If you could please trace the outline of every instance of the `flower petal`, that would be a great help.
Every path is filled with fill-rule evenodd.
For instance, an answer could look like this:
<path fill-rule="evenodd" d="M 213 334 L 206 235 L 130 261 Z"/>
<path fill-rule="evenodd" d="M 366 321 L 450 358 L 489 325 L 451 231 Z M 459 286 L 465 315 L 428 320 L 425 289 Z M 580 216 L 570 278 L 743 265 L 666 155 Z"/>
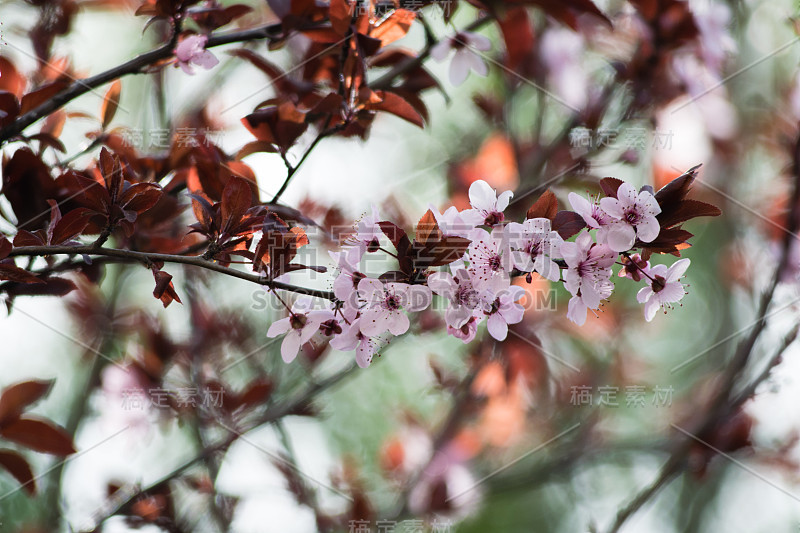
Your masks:
<path fill-rule="evenodd" d="M 285 363 L 290 363 L 295 359 L 302 344 L 300 341 L 300 336 L 293 332 L 285 336 L 281 346 L 281 352 L 282 358 Z"/>
<path fill-rule="evenodd" d="M 508 328 L 507 324 L 499 314 L 492 314 L 487 321 L 487 327 L 490 335 L 498 341 L 502 341 L 506 339 L 508 332 Z"/>

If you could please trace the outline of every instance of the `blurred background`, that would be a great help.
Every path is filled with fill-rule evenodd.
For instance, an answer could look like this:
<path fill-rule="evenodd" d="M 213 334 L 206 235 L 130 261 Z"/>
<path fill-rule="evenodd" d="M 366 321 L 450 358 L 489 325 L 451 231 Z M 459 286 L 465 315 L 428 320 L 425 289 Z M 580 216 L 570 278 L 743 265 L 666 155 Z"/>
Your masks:
<path fill-rule="evenodd" d="M 445 334 L 439 313 L 423 313 L 404 337 L 395 338 L 368 370 L 350 370 L 352 355 L 308 346 L 291 366 L 280 361 L 279 344 L 265 337 L 269 324 L 282 316 L 271 295 L 252 284 L 186 268 L 171 268 L 183 304 L 164 308 L 151 298 L 152 274 L 137 266 L 109 265 L 97 287 L 87 283 L 65 298 L 18 298 L 0 325 L 1 386 L 30 379 L 56 379 L 54 391 L 33 410 L 74 432 L 77 453 L 66 461 L 27 452 L 41 490 L 31 497 L 8 475 L 0 475 L 0 531 L 84 531 L 109 510 L 109 497 L 152 485 L 230 431 L 154 401 L 154 391 L 191 389 L 182 372 L 165 370 L 158 384 L 97 357 L 97 351 L 121 365 L 167 360 L 216 377 L 192 393 L 213 417 L 216 386 L 241 394 L 252 383 L 269 384 L 268 405 L 281 405 L 315 383 L 324 384 L 300 410 L 247 432 L 209 465 L 199 462 L 122 514 L 106 520 L 103 531 L 218 531 L 210 497 L 233 532 L 382 531 L 604 532 L 636 493 L 655 479 L 683 429 L 702 417 L 739 342 L 754 324 L 760 292 L 768 285 L 778 261 L 792 182 L 790 165 L 800 117 L 798 6 L 792 1 L 693 0 L 686 3 L 697 34 L 655 54 L 644 52 L 656 26 L 668 31 L 682 15 L 677 7 L 655 22 L 646 20 L 647 3 L 661 10 L 668 2 L 595 1 L 612 26 L 580 17 L 572 28 L 530 7 L 534 47 L 512 69 L 502 57 L 507 44 L 495 25 L 477 30 L 494 44 L 482 57 L 490 71 L 454 87 L 449 81 L 450 61 L 424 63 L 443 88 L 423 95 L 430 112 L 425 130 L 382 113 L 366 140 L 334 138 L 322 141 L 294 177 L 281 201 L 325 226 L 355 222 L 374 206 L 409 227 L 430 207 L 468 206 L 466 191 L 476 178 L 517 194 L 509 211 L 520 217 L 546 186 L 554 191 L 565 209 L 567 192 L 597 192 L 599 178 L 611 176 L 658 189 L 694 165 L 702 165 L 692 196 L 721 207 L 723 217 L 690 221 L 691 247 L 680 254 L 691 259 L 683 304 L 646 323 L 632 283 L 617 277 L 614 297 L 580 329 L 565 318 L 569 294 L 541 279 L 521 284 L 531 293 L 525 318 L 501 344 L 488 339 L 484 327 L 469 345 Z M 800 530 L 798 347 L 791 345 L 751 400 L 721 421 L 714 434 L 689 452 L 687 467 L 626 522 L 621 531 L 786 532 Z M 252 138 L 239 120 L 274 91 L 263 72 L 215 47 L 219 65 L 189 76 L 171 66 L 156 75 L 127 76 L 113 129 L 140 153 L 159 153 L 180 128 L 204 128 L 224 152 L 235 153 Z M 68 33 L 54 41 L 52 63 L 85 78 L 158 46 L 164 29 L 133 15 L 139 2 L 83 1 Z M 798 319 L 800 248 L 795 246 L 744 378 L 758 376 Z M 39 8 L 22 1 L 0 1 L 3 56 L 25 73 L 37 63 L 26 32 L 38 21 Z M 74 165 L 89 165 L 99 151 L 89 148 L 95 122 L 69 119 L 60 136 Z M 287 172 L 277 154 L 258 153 L 246 157 L 266 201 L 277 191 Z M 446 36 L 476 19 L 479 10 L 462 1 L 450 23 L 443 20 L 444 5 L 422 10 L 434 36 Z M 303 251 L 310 264 L 329 264 L 327 239 L 307 227 L 312 244 Z M 305 43 L 300 37 L 267 57 L 287 69 L 297 63 Z M 254 10 L 232 26 L 248 27 L 276 18 L 266 3 L 246 1 Z M 70 102 L 67 110 L 96 116 L 104 90 Z M 418 50 L 426 44 L 424 28 L 417 23 L 397 45 Z M 328 289 L 331 276 L 298 273 L 291 282 Z M 653 262 L 671 264 L 676 258 L 654 256 Z"/>

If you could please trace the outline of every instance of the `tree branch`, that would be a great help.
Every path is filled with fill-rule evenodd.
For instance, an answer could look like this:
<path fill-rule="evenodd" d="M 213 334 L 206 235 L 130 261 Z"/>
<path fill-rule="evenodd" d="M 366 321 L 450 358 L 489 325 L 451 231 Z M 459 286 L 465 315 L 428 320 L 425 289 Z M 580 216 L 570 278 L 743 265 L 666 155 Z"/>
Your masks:
<path fill-rule="evenodd" d="M 137 262 L 147 265 L 157 262 L 190 265 L 213 271 L 269 287 L 273 289 L 278 289 L 324 299 L 335 300 L 333 293 L 329 291 L 308 288 L 271 280 L 262 275 L 244 272 L 227 267 L 199 256 L 184 256 L 178 255 L 106 248 L 99 248 L 89 245 L 85 246 L 31 246 L 19 247 L 12 250 L 9 256 L 16 256 L 41 257 L 57 255 L 82 255 L 111 257 L 130 262 Z"/>
<path fill-rule="evenodd" d="M 130 74 L 137 74 L 142 72 L 144 68 L 172 56 L 174 52 L 174 43 L 167 43 L 158 48 L 142 54 L 124 63 L 96 75 L 75 81 L 65 89 L 37 107 L 18 117 L 10 124 L 4 128 L 0 129 L 0 145 L 19 134 L 32 124 L 59 109 L 72 100 L 94 89 L 114 80 Z M 211 35 L 208 40 L 206 48 L 214 47 L 232 43 L 263 39 L 273 39 L 281 35 L 282 29 L 280 24 L 270 24 L 255 28 L 218 35 Z"/>

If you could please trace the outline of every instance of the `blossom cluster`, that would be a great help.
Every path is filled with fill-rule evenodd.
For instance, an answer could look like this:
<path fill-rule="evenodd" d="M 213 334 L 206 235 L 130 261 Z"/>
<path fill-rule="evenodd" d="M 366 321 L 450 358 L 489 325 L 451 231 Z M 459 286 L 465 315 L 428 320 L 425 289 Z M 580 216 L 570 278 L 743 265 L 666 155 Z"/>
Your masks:
<path fill-rule="evenodd" d="M 334 301 L 322 309 L 311 299 L 298 300 L 285 318 L 272 323 L 267 336 L 285 335 L 280 352 L 287 363 L 293 360 L 301 346 L 316 336 L 326 338 L 335 350 L 355 351 L 358 365 L 367 367 L 380 347 L 392 337 L 404 334 L 410 327 L 409 315 L 429 308 L 435 295 L 442 300 L 447 333 L 467 343 L 475 338 L 479 325 L 485 321 L 489 335 L 500 342 L 506 338 L 509 325 L 521 322 L 525 310 L 520 301 L 526 291 L 513 278 L 537 274 L 553 283 L 562 283 L 571 296 L 566 317 L 582 326 L 590 310 L 596 313 L 613 292 L 612 267 L 620 264 L 619 276 L 643 285 L 637 296 L 648 322 L 659 311 L 679 302 L 687 292 L 681 280 L 689 265 L 689 259 L 680 259 L 670 266 L 652 265 L 646 258 L 655 251 L 671 251 L 659 237 L 662 231 L 662 208 L 649 186 L 637 191 L 632 185 L 616 180 L 604 184 L 605 198 L 585 198 L 572 192 L 567 196 L 573 210 L 557 212 L 555 196 L 548 191 L 529 211 L 524 222 L 509 221 L 504 214 L 514 194 L 510 191 L 499 193 L 482 180 L 474 182 L 469 189 L 470 208 L 460 211 L 453 206 L 441 213 L 432 207 L 418 224 L 414 243 L 393 223 L 382 220 L 377 208 L 360 220 L 340 250 L 329 252 L 337 270 L 333 286 Z M 401 264 L 401 270 L 374 276 L 362 270 L 367 255 L 386 252 Z M 664 204 L 676 211 L 688 187 L 675 192 L 665 187 Z M 431 259 L 445 242 L 453 253 L 443 263 Z M 665 228 L 665 238 L 675 232 L 677 228 Z M 427 259 L 417 252 L 426 245 Z M 387 240 L 395 246 L 396 254 L 388 249 Z"/>

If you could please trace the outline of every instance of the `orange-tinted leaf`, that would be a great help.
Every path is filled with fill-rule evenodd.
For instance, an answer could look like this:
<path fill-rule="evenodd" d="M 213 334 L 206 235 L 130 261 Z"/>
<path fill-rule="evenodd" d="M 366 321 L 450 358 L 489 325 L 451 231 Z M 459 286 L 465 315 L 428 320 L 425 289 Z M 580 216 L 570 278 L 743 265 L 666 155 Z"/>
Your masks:
<path fill-rule="evenodd" d="M 418 222 L 416 230 L 415 240 L 424 245 L 432 244 L 442 240 L 443 235 L 431 210 L 429 209 Z"/>
<path fill-rule="evenodd" d="M 18 71 L 12 62 L 5 57 L 0 56 L 0 72 L 3 74 L 0 77 L 0 91 L 7 91 L 14 95 L 18 100 L 24 92 L 27 82 L 26 77 Z"/>
<path fill-rule="evenodd" d="M 116 79 L 106 93 L 102 103 L 100 114 L 103 128 L 104 130 L 113 119 L 119 105 L 119 101 L 121 93 L 121 81 Z"/>
<path fill-rule="evenodd" d="M 158 270 L 154 270 L 153 274 L 156 282 L 156 286 L 153 292 L 154 297 L 161 300 L 163 305 L 165 308 L 175 301 L 182 303 L 175 290 L 172 280 L 172 276 L 165 272 Z"/>
<path fill-rule="evenodd" d="M 385 19 L 369 33 L 370 37 L 381 40 L 381 46 L 385 46 L 405 36 L 408 32 L 416 16 L 414 11 L 403 9 L 396 9 L 390 16 Z"/>
<path fill-rule="evenodd" d="M 15 452 L 8 450 L 0 450 L 0 466 L 4 467 L 22 486 L 27 493 L 32 496 L 36 494 L 36 486 L 32 470 L 27 461 L 20 455 Z"/>
<path fill-rule="evenodd" d="M 454 236 L 444 236 L 441 240 L 431 251 L 433 255 L 429 266 L 433 267 L 438 266 L 443 266 L 462 258 L 464 254 L 467 250 L 471 242 L 470 240 L 460 237 Z"/>
<path fill-rule="evenodd" d="M 0 425 L 17 418 L 23 411 L 27 407 L 48 394 L 54 384 L 54 380 L 44 381 L 32 380 L 15 384 L 8 387 L 3 391 L 0 397 Z"/>
<path fill-rule="evenodd" d="M 63 81 L 55 81 L 23 96 L 21 100 L 20 109 L 20 114 L 23 114 L 35 108 L 41 104 L 49 100 L 55 95 L 68 86 L 68 83 Z"/>
<path fill-rule="evenodd" d="M 251 207 L 253 200 L 252 192 L 249 183 L 243 179 L 236 177 L 231 177 L 226 184 L 222 194 L 221 207 L 221 222 L 224 230 L 229 229 L 238 223 L 247 210 Z"/>
<path fill-rule="evenodd" d="M 266 141 L 253 141 L 248 143 L 239 150 L 236 155 L 236 159 L 241 159 L 255 153 L 267 152 L 268 153 L 277 153 L 278 151 L 274 144 Z"/>
<path fill-rule="evenodd" d="M 376 91 L 376 94 L 381 98 L 381 102 L 367 104 L 365 108 L 373 110 L 385 111 L 401 118 L 419 127 L 424 127 L 424 122 L 420 114 L 414 108 L 411 104 L 395 93 L 384 91 Z"/>
<path fill-rule="evenodd" d="M 558 211 L 558 203 L 554 193 L 548 188 L 531 207 L 527 212 L 526 217 L 527 219 L 538 218 L 546 218 L 552 221 L 555 217 Z"/>
<path fill-rule="evenodd" d="M 22 417 L 0 427 L 0 436 L 35 451 L 60 456 L 67 456 L 76 452 L 70 436 L 61 428 L 44 419 L 28 417 Z"/>
<path fill-rule="evenodd" d="M 329 17 L 332 27 L 339 35 L 343 36 L 346 34 L 351 22 L 353 9 L 348 0 L 330 0 Z"/>

